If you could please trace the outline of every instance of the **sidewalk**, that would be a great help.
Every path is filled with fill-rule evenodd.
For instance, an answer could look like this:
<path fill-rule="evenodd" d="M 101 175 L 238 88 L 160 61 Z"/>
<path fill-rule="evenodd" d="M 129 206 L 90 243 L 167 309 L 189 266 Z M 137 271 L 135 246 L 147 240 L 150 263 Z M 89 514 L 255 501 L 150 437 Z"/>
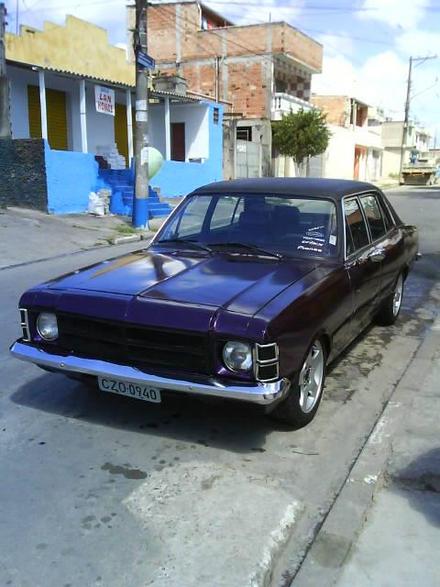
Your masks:
<path fill-rule="evenodd" d="M 127 219 L 116 216 L 99 217 L 86 214 L 80 214 L 60 216 L 49 215 L 38 211 L 11 207 L 0 211 L 0 269 L 13 265 L 22 264 L 98 247 L 122 242 L 130 237 L 134 240 L 140 240 L 141 236 L 148 240 L 153 236 L 154 232 L 150 231 L 138 232 L 133 230 Z M 157 219 L 149 225 L 155 232 L 164 219 Z"/>
<path fill-rule="evenodd" d="M 397 187 L 399 187 L 399 179 L 385 178 L 380 180 L 373 182 L 375 186 L 376 186 L 382 190 L 385 190 Z"/>
<path fill-rule="evenodd" d="M 379 420 L 319 532 L 292 585 L 296 587 L 314 586 L 361 587 L 402 587 L 420 585 L 431 587 L 440 585 L 440 424 L 440 317 L 438 317 L 415 356 Z M 440 303 L 440 288 L 436 288 L 435 297 Z"/>

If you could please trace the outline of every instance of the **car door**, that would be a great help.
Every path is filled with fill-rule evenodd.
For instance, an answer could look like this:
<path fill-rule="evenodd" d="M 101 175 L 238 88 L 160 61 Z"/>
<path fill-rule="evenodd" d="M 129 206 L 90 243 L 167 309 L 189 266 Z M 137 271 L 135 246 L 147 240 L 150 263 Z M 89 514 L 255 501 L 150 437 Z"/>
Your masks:
<path fill-rule="evenodd" d="M 380 193 L 375 194 L 384 220 L 386 232 L 380 244 L 384 255 L 384 259 L 382 263 L 382 272 L 380 298 L 383 299 L 392 292 L 397 278 L 402 269 L 405 256 L 405 245 L 403 233 L 401 229 L 396 223 L 389 209 L 385 197 Z"/>
<path fill-rule="evenodd" d="M 368 325 L 377 307 L 377 295 L 380 289 L 381 277 L 381 267 L 383 256 L 377 253 L 376 248 L 372 243 L 365 215 L 358 197 L 348 197 L 343 200 L 345 229 L 345 268 L 349 276 L 352 293 L 352 336 L 354 337 L 364 328 Z"/>

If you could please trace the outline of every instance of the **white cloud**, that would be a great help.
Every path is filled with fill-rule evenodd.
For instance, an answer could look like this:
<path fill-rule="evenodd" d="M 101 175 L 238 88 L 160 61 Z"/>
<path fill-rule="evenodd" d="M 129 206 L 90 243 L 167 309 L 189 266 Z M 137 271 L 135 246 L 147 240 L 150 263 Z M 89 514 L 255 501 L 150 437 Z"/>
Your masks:
<path fill-rule="evenodd" d="M 24 24 L 36 27 L 42 29 L 45 20 L 61 24 L 65 22 L 66 15 L 73 15 L 84 20 L 91 22 L 108 30 L 111 43 L 122 43 L 126 41 L 126 6 L 127 2 L 124 0 L 107 0 L 107 2 L 99 0 L 93 1 L 89 4 L 82 0 L 49 0 L 44 4 L 37 0 L 27 2 L 25 6 L 21 3 L 20 20 L 20 24 Z M 9 11 L 10 15 L 11 27 L 15 32 L 15 12 L 11 6 Z M 13 4 L 10 0 L 9 5 Z"/>
<path fill-rule="evenodd" d="M 386 51 L 367 59 L 362 66 L 356 67 L 347 58 L 338 56 L 324 56 L 323 74 L 314 77 L 312 90 L 316 93 L 333 94 L 341 94 L 359 98 L 371 105 L 384 108 L 389 114 L 398 117 L 402 115 L 405 96 L 406 66 L 404 61 L 395 53 L 391 51 Z"/>
<path fill-rule="evenodd" d="M 415 29 L 425 15 L 429 4 L 429 0 L 364 0 L 362 7 L 362 11 L 358 13 L 360 18 L 367 19 L 372 19 L 383 22 L 394 28 L 400 27 L 404 29 Z"/>
<path fill-rule="evenodd" d="M 341 56 L 329 56 L 325 54 L 323 61 L 323 67 L 322 74 L 314 75 L 312 79 L 312 91 L 317 94 L 336 95 L 354 95 L 356 83 L 357 74 L 353 65 L 349 60 Z"/>
<path fill-rule="evenodd" d="M 286 7 L 286 2 L 283 2 L 284 7 L 277 7 L 277 0 L 261 0 L 259 7 L 252 6 L 252 7 L 247 6 L 245 0 L 240 6 L 238 3 L 235 5 L 225 1 L 224 3 L 219 2 L 211 3 L 209 1 L 203 2 L 215 11 L 225 16 L 237 24 L 248 24 L 272 21 L 286 21 L 290 22 L 297 18 L 301 11 L 301 8 L 304 4 L 304 0 L 294 2 L 294 5 Z"/>
<path fill-rule="evenodd" d="M 324 55 L 323 74 L 313 77 L 312 92 L 326 94 L 347 95 L 358 98 L 373 106 L 377 106 L 385 109 L 385 114 L 395 119 L 403 119 L 406 94 L 406 86 L 408 71 L 408 60 L 395 51 L 384 51 L 369 58 L 356 68 L 350 60 L 340 55 Z M 410 116 L 433 131 L 436 127 L 440 131 L 440 76 L 436 62 L 432 61 L 414 69 L 413 74 L 412 96 Z"/>
<path fill-rule="evenodd" d="M 333 33 L 329 32 L 325 34 L 321 34 L 316 37 L 319 42 L 323 45 L 326 55 L 331 56 L 343 56 L 347 57 L 354 54 L 354 43 L 352 38 L 348 34 L 340 33 Z"/>
<path fill-rule="evenodd" d="M 438 54 L 440 47 L 440 33 L 439 33 L 417 29 L 418 30 L 407 31 L 396 37 L 396 46 L 402 54 L 407 56 L 434 55 Z"/>

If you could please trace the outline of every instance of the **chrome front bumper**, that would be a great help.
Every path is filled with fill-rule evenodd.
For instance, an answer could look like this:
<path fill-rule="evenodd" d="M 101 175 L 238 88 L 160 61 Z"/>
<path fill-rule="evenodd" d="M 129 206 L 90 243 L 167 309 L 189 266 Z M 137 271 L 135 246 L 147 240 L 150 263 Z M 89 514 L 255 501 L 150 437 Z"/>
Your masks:
<path fill-rule="evenodd" d="M 40 366 L 53 368 L 62 372 L 114 378 L 119 379 L 133 383 L 144 384 L 160 389 L 206 396 L 212 396 L 245 401 L 263 405 L 269 405 L 283 397 L 287 392 L 290 386 L 289 380 L 283 379 L 269 383 L 256 383 L 252 385 L 241 385 L 224 383 L 212 378 L 203 383 L 163 377 L 143 372 L 133 367 L 121 365 L 100 360 L 52 354 L 27 344 L 16 342 L 10 348 L 11 354 L 18 359 L 34 363 Z"/>

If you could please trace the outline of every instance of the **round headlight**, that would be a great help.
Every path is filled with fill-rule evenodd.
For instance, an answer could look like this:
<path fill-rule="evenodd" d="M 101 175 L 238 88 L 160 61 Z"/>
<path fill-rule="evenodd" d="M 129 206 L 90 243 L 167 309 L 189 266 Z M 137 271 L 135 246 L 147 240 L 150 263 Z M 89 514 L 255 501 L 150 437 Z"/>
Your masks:
<path fill-rule="evenodd" d="M 40 313 L 37 319 L 36 326 L 38 334 L 45 340 L 52 341 L 58 338 L 58 328 L 56 315 L 52 313 L 44 312 Z"/>
<path fill-rule="evenodd" d="M 224 345 L 223 352 L 223 360 L 226 367 L 232 371 L 249 371 L 252 367 L 253 362 L 252 355 L 252 349 L 250 345 L 246 343 L 235 341 L 229 341 Z"/>

